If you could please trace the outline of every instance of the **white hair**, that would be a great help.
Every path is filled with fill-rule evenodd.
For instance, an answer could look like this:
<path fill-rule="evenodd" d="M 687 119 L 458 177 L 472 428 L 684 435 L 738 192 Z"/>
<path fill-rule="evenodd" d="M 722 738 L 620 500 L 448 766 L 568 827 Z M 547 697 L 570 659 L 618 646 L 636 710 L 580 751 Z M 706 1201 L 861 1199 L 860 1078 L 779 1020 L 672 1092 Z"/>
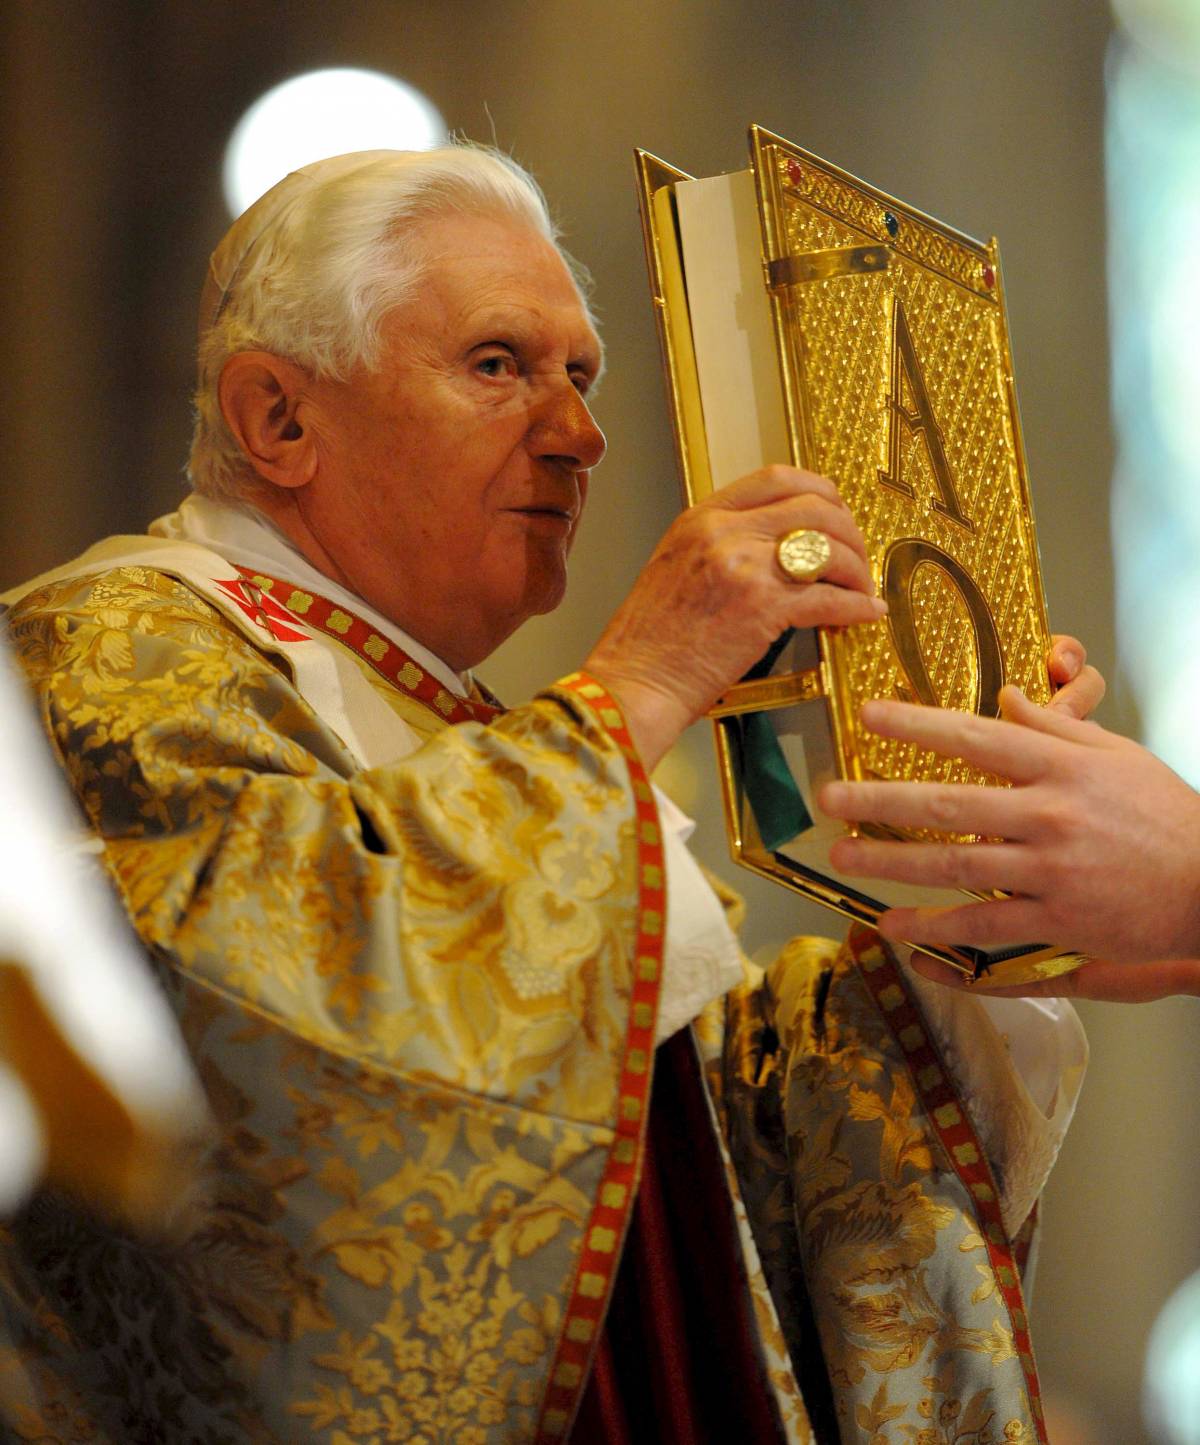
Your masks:
<path fill-rule="evenodd" d="M 583 294 L 587 276 L 558 245 L 558 233 L 537 182 L 512 158 L 492 148 L 461 143 L 424 152 L 374 151 L 317 162 L 283 181 L 240 218 L 215 253 L 202 303 L 194 431 L 187 472 L 194 490 L 212 497 L 245 498 L 258 479 L 226 424 L 218 400 L 219 379 L 228 357 L 247 350 L 265 350 L 287 358 L 319 377 L 343 379 L 361 365 L 369 370 L 379 362 L 383 318 L 413 295 L 432 261 L 418 241 L 421 223 L 442 215 L 460 213 L 508 217 L 528 225 L 557 247 Z"/>

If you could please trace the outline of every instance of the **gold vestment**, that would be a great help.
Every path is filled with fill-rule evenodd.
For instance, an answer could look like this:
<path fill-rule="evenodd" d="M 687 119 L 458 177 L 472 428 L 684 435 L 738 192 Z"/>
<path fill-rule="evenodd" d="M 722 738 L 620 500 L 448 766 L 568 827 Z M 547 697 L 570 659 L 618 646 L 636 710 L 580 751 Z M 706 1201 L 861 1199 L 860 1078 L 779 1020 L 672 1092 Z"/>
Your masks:
<path fill-rule="evenodd" d="M 650 1073 L 657 978 L 653 797 L 619 739 L 624 725 L 600 690 L 573 678 L 490 722 L 446 726 L 402 762 L 364 771 L 290 683 L 286 647 L 162 571 L 130 567 L 44 586 L 13 608 L 10 627 L 47 730 L 179 1018 L 222 1132 L 201 1214 L 181 1239 L 134 1238 L 58 1197 L 41 1197 L 7 1232 L 0 1295 L 9 1345 L 0 1355 L 0 1399 L 16 1439 L 45 1441 L 462 1442 L 563 1438 L 583 1384 L 634 1195 Z M 813 1440 L 792 1363 L 806 1276 L 845 1440 L 940 1442 L 952 1420 L 955 1441 L 1043 1439 L 1013 1246 L 998 1223 L 995 1184 L 893 960 L 864 932 L 844 948 L 798 939 L 770 970 L 710 1009 L 695 1032 L 728 1165 L 733 1223 L 739 1234 L 782 1440 Z"/>

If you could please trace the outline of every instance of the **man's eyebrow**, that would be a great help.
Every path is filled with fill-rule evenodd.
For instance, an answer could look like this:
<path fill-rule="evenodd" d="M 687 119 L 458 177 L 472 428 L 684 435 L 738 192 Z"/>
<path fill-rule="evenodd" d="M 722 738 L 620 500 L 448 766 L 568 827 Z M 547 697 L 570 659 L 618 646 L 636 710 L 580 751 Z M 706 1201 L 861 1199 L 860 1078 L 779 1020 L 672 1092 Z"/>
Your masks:
<path fill-rule="evenodd" d="M 469 344 L 474 346 L 482 341 L 494 339 L 502 339 L 507 336 L 522 337 L 537 329 L 511 310 L 494 309 L 481 312 L 470 317 L 468 322 L 470 339 Z"/>

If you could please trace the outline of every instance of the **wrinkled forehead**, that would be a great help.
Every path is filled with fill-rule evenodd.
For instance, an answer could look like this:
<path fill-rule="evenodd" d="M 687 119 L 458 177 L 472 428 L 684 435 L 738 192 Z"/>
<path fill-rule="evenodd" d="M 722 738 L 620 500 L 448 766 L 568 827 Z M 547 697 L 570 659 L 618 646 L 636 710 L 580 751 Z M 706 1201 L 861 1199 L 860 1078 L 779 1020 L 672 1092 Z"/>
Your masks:
<path fill-rule="evenodd" d="M 445 320 L 456 323 L 498 312 L 527 310 L 571 333 L 571 344 L 597 377 L 604 364 L 603 346 L 587 294 L 589 277 L 558 244 L 522 220 L 500 213 L 449 212 L 430 216 L 416 226 L 406 239 L 423 266 L 427 283 L 412 304 L 427 303 L 432 293 L 443 303 Z"/>

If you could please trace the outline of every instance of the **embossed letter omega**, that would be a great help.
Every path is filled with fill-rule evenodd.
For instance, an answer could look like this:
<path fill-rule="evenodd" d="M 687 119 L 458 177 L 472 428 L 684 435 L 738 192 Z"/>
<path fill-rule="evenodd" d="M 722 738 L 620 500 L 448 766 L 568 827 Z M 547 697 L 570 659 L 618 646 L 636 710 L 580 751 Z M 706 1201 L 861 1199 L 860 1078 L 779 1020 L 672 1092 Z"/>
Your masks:
<path fill-rule="evenodd" d="M 984 716 L 998 715 L 998 692 L 1005 682 L 1003 655 L 996 625 L 983 593 L 964 567 L 950 554 L 927 539 L 909 538 L 894 541 L 885 554 L 882 570 L 882 591 L 889 606 L 888 627 L 901 665 L 915 699 L 929 705 L 941 705 L 931 681 L 916 626 L 912 598 L 912 582 L 917 569 L 926 565 L 938 568 L 960 594 L 972 623 L 977 661 L 975 711 Z M 938 494 L 932 508 L 969 533 L 976 529 L 962 508 L 900 296 L 893 299 L 890 380 L 888 399 L 888 466 L 878 472 L 880 483 L 916 500 L 914 485 L 904 476 L 905 436 L 911 436 L 923 443 Z"/>

